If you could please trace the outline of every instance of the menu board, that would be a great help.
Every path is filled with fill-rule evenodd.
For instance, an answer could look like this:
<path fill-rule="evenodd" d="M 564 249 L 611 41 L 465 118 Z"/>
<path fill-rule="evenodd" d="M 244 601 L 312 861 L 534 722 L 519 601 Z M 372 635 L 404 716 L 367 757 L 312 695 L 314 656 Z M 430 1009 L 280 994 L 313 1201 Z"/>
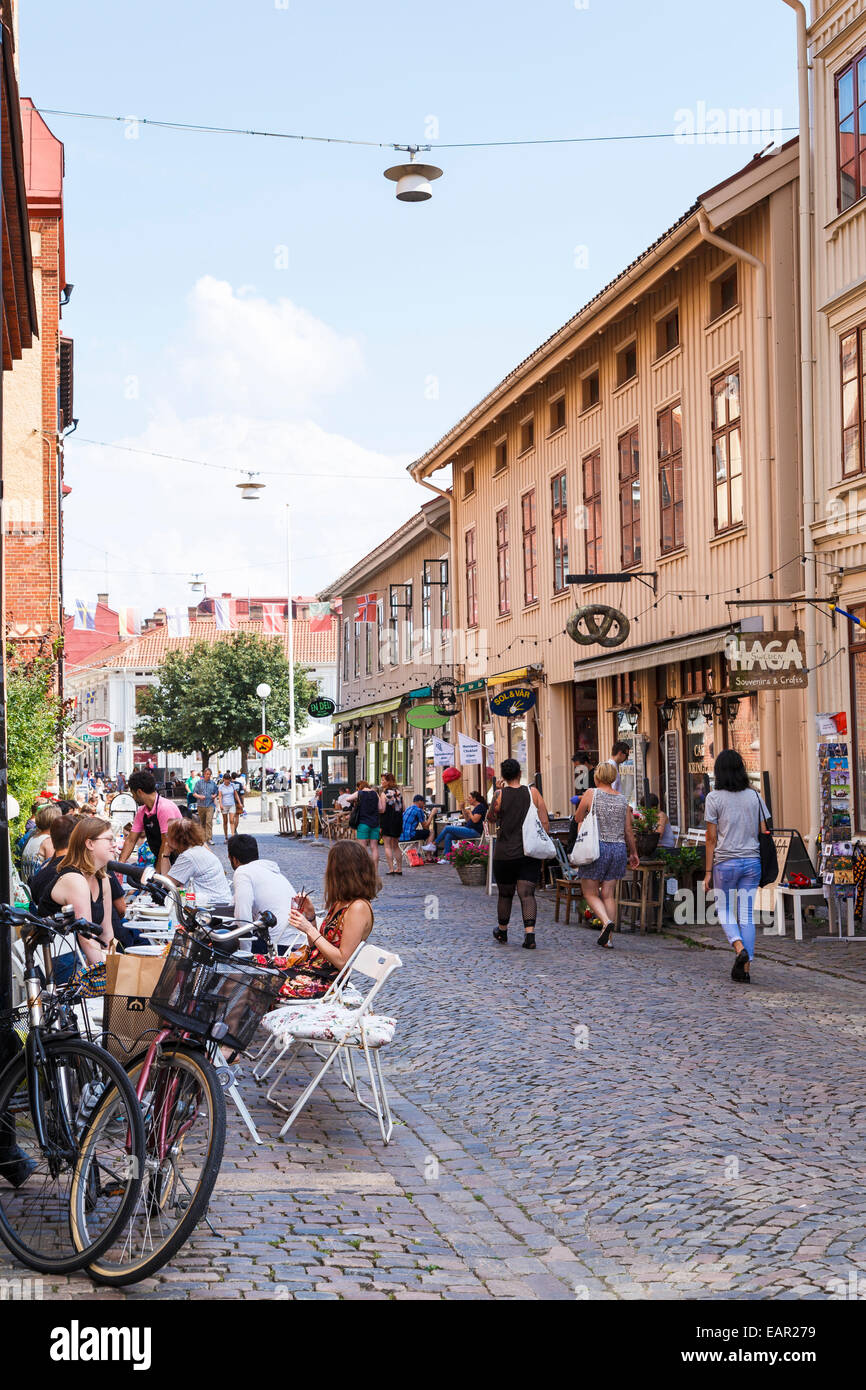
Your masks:
<path fill-rule="evenodd" d="M 664 735 L 664 747 L 666 794 L 666 813 L 671 826 L 678 832 L 681 823 L 680 808 L 680 779 L 681 773 L 679 732 L 675 730 L 667 730 Z"/>
<path fill-rule="evenodd" d="M 776 848 L 779 869 L 776 879 L 758 890 L 756 904 L 759 909 L 772 912 L 775 904 L 775 889 L 780 884 L 787 884 L 791 874 L 801 874 L 810 881 L 814 881 L 816 876 L 813 864 L 799 832 L 795 830 L 779 828 L 772 831 Z"/>

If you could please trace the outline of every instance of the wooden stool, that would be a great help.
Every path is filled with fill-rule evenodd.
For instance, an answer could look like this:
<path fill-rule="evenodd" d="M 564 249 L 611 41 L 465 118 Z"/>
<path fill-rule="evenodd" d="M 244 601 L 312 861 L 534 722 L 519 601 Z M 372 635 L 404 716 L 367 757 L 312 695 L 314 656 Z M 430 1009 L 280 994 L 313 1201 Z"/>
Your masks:
<path fill-rule="evenodd" d="M 618 929 L 627 924 L 633 931 L 638 927 L 645 932 L 655 913 L 654 931 L 661 931 L 665 894 L 665 880 L 669 871 L 662 860 L 640 860 L 639 866 L 631 872 L 631 877 L 618 881 L 616 899 Z"/>
<path fill-rule="evenodd" d="M 556 896 L 555 901 L 555 921 L 559 921 L 560 904 L 564 902 L 565 908 L 565 924 L 570 925 L 570 916 L 572 903 L 579 904 L 583 896 L 579 879 L 564 879 L 556 876 L 555 881 Z"/>

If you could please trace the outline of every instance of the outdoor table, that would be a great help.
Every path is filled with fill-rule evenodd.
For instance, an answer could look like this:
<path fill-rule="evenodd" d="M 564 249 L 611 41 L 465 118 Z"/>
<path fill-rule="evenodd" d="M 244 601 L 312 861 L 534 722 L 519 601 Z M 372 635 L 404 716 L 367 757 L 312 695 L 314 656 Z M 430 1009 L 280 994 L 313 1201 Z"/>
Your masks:
<path fill-rule="evenodd" d="M 830 936 L 837 930 L 839 938 L 842 938 L 842 918 L 838 911 L 838 903 L 836 895 L 832 890 L 826 893 L 823 884 L 807 888 L 799 888 L 778 884 L 775 888 L 775 934 L 784 937 L 786 933 L 785 904 L 787 898 L 792 899 L 795 941 L 803 940 L 802 921 L 802 903 L 804 898 L 815 897 L 828 900 Z M 846 909 L 846 921 L 847 938 L 855 937 L 854 895 L 850 894 L 845 897 Z"/>

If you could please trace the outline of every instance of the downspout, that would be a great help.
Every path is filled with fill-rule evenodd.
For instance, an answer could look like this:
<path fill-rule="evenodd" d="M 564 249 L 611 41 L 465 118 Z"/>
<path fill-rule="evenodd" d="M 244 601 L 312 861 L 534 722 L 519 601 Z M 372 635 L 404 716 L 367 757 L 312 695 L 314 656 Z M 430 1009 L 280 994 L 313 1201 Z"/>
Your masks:
<path fill-rule="evenodd" d="M 777 559 L 773 522 L 773 468 L 770 423 L 769 315 L 766 265 L 763 261 L 712 231 L 705 211 L 702 207 L 698 209 L 698 222 L 704 240 L 754 268 L 758 327 L 756 344 L 757 420 L 759 483 L 759 510 L 763 519 L 762 534 L 762 548 L 775 574 Z M 762 747 L 773 785 L 778 777 L 776 712 L 778 696 L 774 695 L 764 723 Z M 766 598 L 775 599 L 775 580 L 768 577 Z"/>
<path fill-rule="evenodd" d="M 449 492 L 437 486 L 411 469 L 410 474 L 415 482 L 448 501 L 449 505 L 448 566 L 449 571 L 452 656 L 452 666 L 458 674 L 458 661 L 456 617 L 460 610 L 456 568 L 454 561 L 456 542 L 456 499 L 453 487 Z M 460 730 L 465 732 L 461 701 L 461 712 L 458 718 Z M 425 518 L 427 525 L 438 534 L 445 535 L 438 527 L 434 526 Z"/>
<path fill-rule="evenodd" d="M 816 758 L 807 756 L 816 736 L 818 705 L 816 668 L 817 658 L 816 568 L 812 532 L 815 519 L 813 374 L 812 177 L 807 16 L 803 0 L 783 0 L 795 11 L 797 28 L 799 135 L 799 214 L 801 386 L 801 418 L 802 491 L 805 612 L 804 619 L 808 682 L 806 694 L 806 726 L 805 737 L 807 778 L 808 848 L 813 852 L 817 841 L 819 820 L 818 772 Z"/>

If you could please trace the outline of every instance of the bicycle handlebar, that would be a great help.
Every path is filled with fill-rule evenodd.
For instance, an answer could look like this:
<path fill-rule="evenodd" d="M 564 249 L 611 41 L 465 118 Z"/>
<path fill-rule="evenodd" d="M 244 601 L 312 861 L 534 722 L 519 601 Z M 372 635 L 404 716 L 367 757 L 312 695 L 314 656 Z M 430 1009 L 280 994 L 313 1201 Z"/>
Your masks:
<path fill-rule="evenodd" d="M 217 945 L 227 945 L 256 929 L 265 929 L 274 924 L 264 919 L 273 915 L 264 913 L 255 923 L 244 922 L 234 929 L 220 930 L 201 920 L 203 910 L 188 909 L 181 901 L 177 885 L 170 878 L 156 873 L 152 866 L 129 865 L 125 862 L 111 861 L 107 867 L 114 872 L 137 881 L 142 889 L 162 903 L 170 897 L 177 910 L 179 919 L 190 929 L 201 932 Z"/>
<path fill-rule="evenodd" d="M 4 925 L 14 925 L 20 928 L 29 927 L 28 935 L 35 930 L 51 930 L 62 936 L 74 932 L 79 935 L 100 939 L 102 935 L 102 928 L 85 919 L 78 919 L 70 916 L 71 907 L 62 909 L 57 913 L 47 917 L 39 917 L 25 910 L 13 908 L 6 904 L 0 903 L 0 918 Z"/>

